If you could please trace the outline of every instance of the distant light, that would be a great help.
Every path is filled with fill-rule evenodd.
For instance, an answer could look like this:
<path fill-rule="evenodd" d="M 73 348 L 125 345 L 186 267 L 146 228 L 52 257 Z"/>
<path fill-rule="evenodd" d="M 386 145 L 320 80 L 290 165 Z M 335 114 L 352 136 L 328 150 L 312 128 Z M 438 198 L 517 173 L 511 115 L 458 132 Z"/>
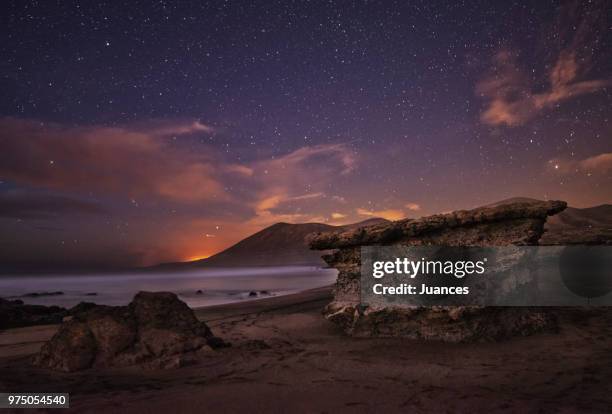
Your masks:
<path fill-rule="evenodd" d="M 185 262 L 189 262 L 194 261 L 205 259 L 211 256 L 209 255 L 195 255 L 197 256 L 192 256 L 185 259 Z"/>

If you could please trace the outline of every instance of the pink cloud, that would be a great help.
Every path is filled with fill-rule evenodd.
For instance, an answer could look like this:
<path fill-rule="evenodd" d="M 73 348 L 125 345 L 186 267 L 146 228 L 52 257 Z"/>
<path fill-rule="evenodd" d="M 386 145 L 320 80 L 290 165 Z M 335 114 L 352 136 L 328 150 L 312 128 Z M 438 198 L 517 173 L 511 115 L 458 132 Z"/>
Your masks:
<path fill-rule="evenodd" d="M 496 126 L 503 125 L 512 127 L 521 125 L 536 117 L 541 113 L 578 96 L 595 93 L 611 85 L 611 79 L 586 79 L 591 68 L 591 57 L 598 42 L 597 38 L 605 31 L 605 24 L 602 20 L 606 10 L 587 10 L 582 17 L 576 16 L 578 7 L 577 3 L 568 3 L 560 9 L 557 25 L 554 29 L 556 38 L 562 43 L 567 45 L 557 53 L 555 60 L 547 74 L 548 87 L 542 91 L 538 91 L 535 84 L 540 82 L 527 75 L 518 63 L 518 54 L 508 50 L 502 50 L 493 57 L 491 72 L 476 84 L 476 93 L 487 102 L 480 118 L 484 124 Z"/>
<path fill-rule="evenodd" d="M 131 127 L 81 126 L 68 126 L 4 117 L 0 122 L 0 145 L 3 149 L 0 159 L 0 174 L 5 178 L 18 183 L 59 190 L 121 194 L 131 197 L 151 195 L 180 200 L 197 200 L 226 199 L 221 179 L 215 172 L 216 154 L 207 147 L 196 153 L 175 147 L 161 132 L 186 133 L 202 128 L 190 121 L 183 129 L 177 124 L 170 129 L 148 128 L 137 130 Z"/>
<path fill-rule="evenodd" d="M 548 169 L 552 172 L 564 174 L 578 173 L 582 173 L 590 175 L 597 174 L 605 174 L 612 171 L 612 153 L 603 153 L 580 160 L 566 159 L 554 159 L 547 161 Z"/>
<path fill-rule="evenodd" d="M 538 93 L 534 93 L 527 79 L 521 72 L 516 62 L 516 56 L 507 51 L 496 54 L 494 65 L 496 70 L 477 84 L 476 90 L 479 95 L 487 100 L 487 105 L 480 118 L 483 123 L 495 126 L 501 125 L 512 126 L 521 125 L 535 117 L 543 111 L 551 108 L 558 104 L 580 95 L 594 93 L 610 85 L 610 80 L 605 79 L 582 81 L 577 80 L 579 66 L 574 53 L 566 51 L 562 52 L 550 73 L 548 90 Z"/>
<path fill-rule="evenodd" d="M 356 211 L 358 215 L 368 217 L 378 217 L 383 218 L 394 221 L 399 220 L 405 217 L 404 211 L 399 209 L 374 210 L 369 210 L 361 208 L 357 208 Z"/>
<path fill-rule="evenodd" d="M 210 146 L 189 141 L 184 146 L 181 140 L 191 134 L 210 133 L 209 127 L 197 121 L 154 121 L 111 127 L 101 125 L 73 126 L 12 118 L 0 118 L 0 177 L 16 184 L 69 193 L 107 195 L 120 198 L 141 200 L 154 198 L 181 203 L 222 203 L 226 210 L 240 211 L 240 219 L 254 226 L 261 226 L 280 221 L 299 222 L 321 220 L 328 216 L 332 206 L 323 207 L 324 203 L 336 203 L 343 199 L 325 195 L 330 183 L 339 176 L 350 174 L 357 166 L 357 158 L 348 146 L 340 144 L 328 144 L 302 147 L 283 155 L 241 164 L 227 161 L 222 154 Z M 242 188 L 242 192 L 231 192 L 234 187 Z"/>

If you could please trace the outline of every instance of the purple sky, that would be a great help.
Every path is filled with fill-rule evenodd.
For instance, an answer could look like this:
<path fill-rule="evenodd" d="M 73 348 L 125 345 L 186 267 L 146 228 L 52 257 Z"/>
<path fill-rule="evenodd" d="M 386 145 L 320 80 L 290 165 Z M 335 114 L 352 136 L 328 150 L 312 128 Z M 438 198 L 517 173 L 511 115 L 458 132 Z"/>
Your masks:
<path fill-rule="evenodd" d="M 378 216 L 396 219 L 476 206 L 515 196 L 565 200 L 579 207 L 612 202 L 612 46 L 608 2 L 317 2 L 280 1 L 251 2 L 101 3 L 7 1 L 2 4 L 0 89 L 0 265 L 135 266 L 207 256 L 277 221 L 341 224 Z"/>

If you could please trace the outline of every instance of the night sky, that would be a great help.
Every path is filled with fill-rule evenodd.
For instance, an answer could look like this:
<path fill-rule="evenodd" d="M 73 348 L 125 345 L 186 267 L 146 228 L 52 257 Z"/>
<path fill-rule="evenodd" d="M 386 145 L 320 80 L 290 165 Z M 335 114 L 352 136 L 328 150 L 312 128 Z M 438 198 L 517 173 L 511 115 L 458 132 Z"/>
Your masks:
<path fill-rule="evenodd" d="M 1 4 L 0 119 L 0 263 L 4 268 L 18 265 L 92 267 L 136 266 L 208 256 L 266 226 L 280 221 L 342 224 L 378 216 L 395 219 L 473 207 L 516 196 L 566 200 L 576 208 L 612 202 L 612 2 L 392 1 L 282 1 L 139 2 L 5 1 Z"/>

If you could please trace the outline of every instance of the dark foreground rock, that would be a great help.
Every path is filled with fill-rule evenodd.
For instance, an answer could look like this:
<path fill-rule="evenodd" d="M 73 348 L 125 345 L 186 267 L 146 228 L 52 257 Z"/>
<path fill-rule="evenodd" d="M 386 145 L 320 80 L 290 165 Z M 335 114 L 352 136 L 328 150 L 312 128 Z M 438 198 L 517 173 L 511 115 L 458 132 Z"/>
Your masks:
<path fill-rule="evenodd" d="M 45 344 L 32 362 L 35 366 L 70 372 L 95 367 L 141 365 L 151 368 L 165 368 L 178 367 L 191 363 L 201 353 L 228 346 L 223 340 L 214 336 L 206 324 L 197 320 L 192 310 L 173 293 L 163 292 L 139 292 L 128 306 L 109 306 L 89 304 L 78 305 L 70 311 L 72 318 L 61 325 L 59 330 L 50 341 Z"/>
<path fill-rule="evenodd" d="M 536 245 L 544 232 L 544 225 L 547 217 L 562 211 L 567 207 L 563 201 L 534 202 L 520 202 L 432 216 L 414 220 L 408 219 L 366 227 L 340 233 L 319 233 L 310 237 L 311 248 L 321 250 L 332 250 L 331 254 L 323 256 L 324 260 L 339 271 L 334 293 L 334 299 L 324 310 L 325 317 L 342 327 L 347 334 L 360 337 L 379 336 L 398 336 L 420 339 L 456 342 L 503 339 L 507 337 L 529 335 L 539 331 L 556 329 L 556 321 L 552 314 L 542 309 L 487 307 L 413 307 L 400 306 L 388 307 L 365 307 L 360 304 L 360 268 L 361 264 L 360 247 L 364 245 L 392 245 L 415 246 L 423 245 L 474 246 Z"/>
<path fill-rule="evenodd" d="M 66 309 L 56 306 L 30 305 L 26 304 L 21 300 L 12 300 L 0 299 L 0 329 L 6 329 L 30 326 L 61 323 L 63 318 L 67 313 Z"/>

